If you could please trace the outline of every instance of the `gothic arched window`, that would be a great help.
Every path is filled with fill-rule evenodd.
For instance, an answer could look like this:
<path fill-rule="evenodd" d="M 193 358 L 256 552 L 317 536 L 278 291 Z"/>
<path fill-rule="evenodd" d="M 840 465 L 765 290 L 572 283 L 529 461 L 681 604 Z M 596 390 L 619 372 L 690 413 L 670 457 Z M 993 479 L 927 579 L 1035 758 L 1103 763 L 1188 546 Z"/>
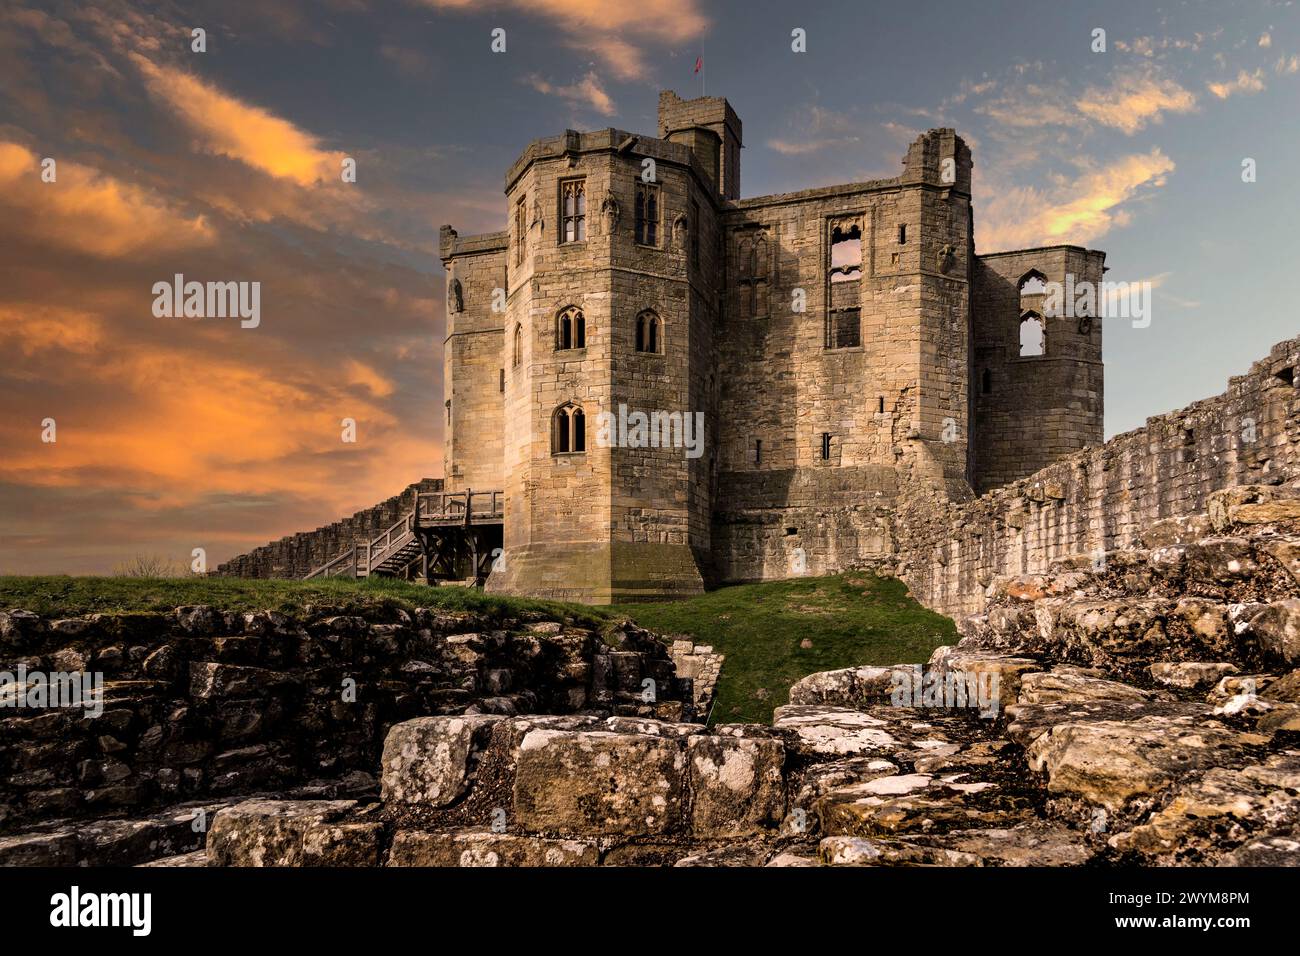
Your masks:
<path fill-rule="evenodd" d="M 1046 351 L 1046 343 L 1045 324 L 1041 315 L 1032 311 L 1022 314 L 1020 322 L 1020 357 L 1043 356 Z"/>
<path fill-rule="evenodd" d="M 551 445 L 552 455 L 585 452 L 585 416 L 581 407 L 571 403 L 558 407 L 552 415 L 551 430 Z"/>
<path fill-rule="evenodd" d="M 522 324 L 517 324 L 514 331 L 513 340 L 512 367 L 517 367 L 521 364 L 522 356 Z"/>
<path fill-rule="evenodd" d="M 571 306 L 562 310 L 557 314 L 556 325 L 556 349 L 561 350 L 585 348 L 585 318 L 583 313 L 577 306 Z"/>
<path fill-rule="evenodd" d="M 657 314 L 652 310 L 645 310 L 638 315 L 636 321 L 636 352 L 657 353 L 662 352 L 662 323 Z"/>

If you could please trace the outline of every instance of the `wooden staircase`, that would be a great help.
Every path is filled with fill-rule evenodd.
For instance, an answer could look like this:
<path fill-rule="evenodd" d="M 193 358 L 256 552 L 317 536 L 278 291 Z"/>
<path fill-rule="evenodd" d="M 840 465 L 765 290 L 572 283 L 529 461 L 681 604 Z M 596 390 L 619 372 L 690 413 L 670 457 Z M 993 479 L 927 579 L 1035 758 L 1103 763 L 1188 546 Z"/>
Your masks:
<path fill-rule="evenodd" d="M 413 492 L 412 508 L 382 533 L 347 550 L 306 575 L 305 579 L 336 577 L 364 578 L 373 575 L 429 580 L 436 576 L 454 577 L 456 566 L 468 557 L 475 581 L 486 576 L 488 568 L 483 560 L 503 523 L 504 491 L 475 492 L 468 489 L 463 492 Z"/>

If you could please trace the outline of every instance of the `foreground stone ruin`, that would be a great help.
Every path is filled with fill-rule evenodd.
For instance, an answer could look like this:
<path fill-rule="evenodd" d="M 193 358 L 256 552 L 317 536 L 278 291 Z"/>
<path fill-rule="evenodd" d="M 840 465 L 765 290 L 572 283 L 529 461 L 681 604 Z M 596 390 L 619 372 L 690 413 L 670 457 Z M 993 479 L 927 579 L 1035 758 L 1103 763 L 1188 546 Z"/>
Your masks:
<path fill-rule="evenodd" d="M 200 850 L 219 812 L 253 797 L 322 800 L 377 798 L 379 761 L 391 727 L 447 714 L 465 722 L 492 721 L 526 713 L 575 714 L 691 721 L 708 711 L 722 657 L 685 639 L 668 644 L 626 622 L 598 631 L 566 621 L 390 607 L 307 608 L 295 616 L 267 610 L 240 614 L 194 605 L 163 614 L 101 614 L 50 621 L 25 611 L 0 612 L 0 673 L 98 673 L 105 681 L 94 707 L 15 707 L 17 689 L 6 681 L 0 708 L 0 864 L 129 865 Z"/>
<path fill-rule="evenodd" d="M 962 641 L 936 650 L 924 672 L 940 675 L 938 701 L 897 693 L 918 674 L 915 665 L 855 668 L 812 675 L 797 683 L 770 725 L 715 725 L 643 715 L 466 713 L 430 715 L 393 724 L 376 765 L 380 792 L 232 799 L 215 808 L 202 846 L 190 851 L 160 838 L 155 865 L 294 866 L 449 866 L 1184 865 L 1300 864 L 1300 485 L 1235 487 L 1210 496 L 1208 513 L 1151 524 L 1139 548 L 1060 561 L 1046 573 L 1000 578 L 989 585 L 987 611 L 961 621 Z M 63 861 L 59 835 L 0 839 L 7 860 Z M 988 690 L 991 717 L 942 694 L 945 687 Z M 174 809 L 153 826 L 160 835 L 190 819 Z"/>

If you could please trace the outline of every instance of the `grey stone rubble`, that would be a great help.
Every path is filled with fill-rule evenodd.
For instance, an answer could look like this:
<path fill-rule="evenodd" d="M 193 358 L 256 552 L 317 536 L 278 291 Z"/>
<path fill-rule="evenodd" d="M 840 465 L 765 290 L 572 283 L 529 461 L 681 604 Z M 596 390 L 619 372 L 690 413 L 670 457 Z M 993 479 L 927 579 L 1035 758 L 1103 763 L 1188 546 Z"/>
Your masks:
<path fill-rule="evenodd" d="M 650 718 L 480 715 L 430 717 L 393 726 L 384 747 L 379 800 L 248 801 L 219 810 L 203 857 L 183 855 L 177 864 L 280 865 L 592 866 L 597 865 L 782 866 L 830 865 L 1071 866 L 1091 864 L 1300 865 L 1300 562 L 1300 486 L 1270 487 L 1270 509 L 1233 512 L 1230 502 L 1265 494 L 1237 487 L 1212 496 L 1208 535 L 1171 546 L 1128 549 L 1096 567 L 1064 561 L 1041 575 L 1001 578 L 990 585 L 988 610 L 963 620 L 959 645 L 937 649 L 929 663 L 941 673 L 997 672 L 1004 708 L 995 719 L 981 719 L 968 709 L 893 706 L 894 674 L 913 668 L 860 667 L 811 675 L 797 683 L 770 725 L 696 725 Z"/>
<path fill-rule="evenodd" d="M 697 702 L 707 710 L 721 657 L 706 648 L 681 647 L 677 657 L 702 677 L 703 688 L 678 675 L 666 643 L 624 620 L 599 631 L 567 621 L 512 618 L 501 614 L 398 609 L 309 607 L 294 616 L 271 611 L 239 613 L 192 605 L 158 614 L 105 614 L 50 620 L 22 610 L 0 611 L 0 672 L 86 671 L 103 675 L 102 710 L 0 707 L 0 863 L 126 864 L 201 849 L 206 828 L 220 808 L 247 798 L 373 799 L 380 792 L 377 771 L 388 728 L 414 718 L 437 715 L 520 715 L 535 712 L 694 721 Z"/>

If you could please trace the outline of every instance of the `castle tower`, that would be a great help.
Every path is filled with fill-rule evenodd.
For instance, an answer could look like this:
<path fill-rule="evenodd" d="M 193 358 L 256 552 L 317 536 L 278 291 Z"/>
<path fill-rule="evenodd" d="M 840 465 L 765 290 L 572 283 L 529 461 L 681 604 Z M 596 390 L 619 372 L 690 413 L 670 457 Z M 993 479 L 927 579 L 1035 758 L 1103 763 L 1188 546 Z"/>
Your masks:
<path fill-rule="evenodd" d="M 705 161 L 718 155 L 707 129 L 689 143 L 642 137 L 611 129 L 583 134 L 573 132 L 533 143 L 509 173 L 506 190 L 512 225 L 507 250 L 504 459 L 506 502 L 504 556 L 487 582 L 487 590 L 602 603 L 701 592 L 709 546 L 711 494 L 709 445 L 714 429 L 710 384 L 715 361 L 713 294 L 718 186 Z M 703 143 L 709 147 L 704 158 L 692 150 Z"/>

